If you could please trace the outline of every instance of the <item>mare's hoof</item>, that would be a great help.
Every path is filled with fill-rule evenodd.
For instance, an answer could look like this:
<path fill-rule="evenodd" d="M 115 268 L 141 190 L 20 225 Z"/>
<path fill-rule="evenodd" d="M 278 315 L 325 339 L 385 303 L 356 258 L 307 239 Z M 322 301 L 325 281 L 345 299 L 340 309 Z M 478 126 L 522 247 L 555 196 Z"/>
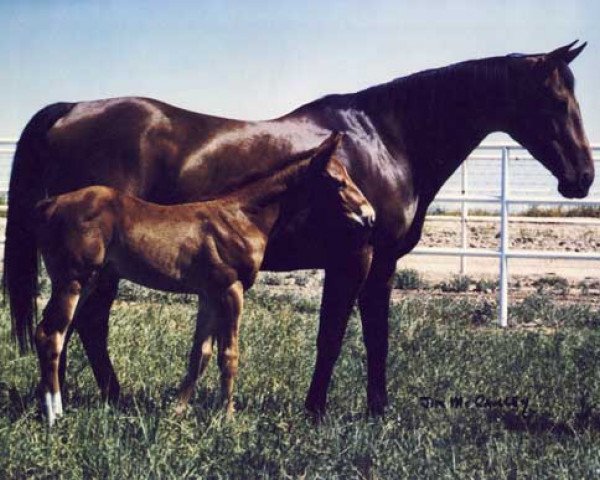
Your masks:
<path fill-rule="evenodd" d="M 318 423 L 322 421 L 326 413 L 326 407 L 325 403 L 317 402 L 313 402 L 307 399 L 305 403 L 305 410 L 309 417 L 314 421 Z"/>
<path fill-rule="evenodd" d="M 368 401 L 368 410 L 370 415 L 375 416 L 384 416 L 386 408 L 388 404 L 387 395 L 381 395 L 374 398 L 370 398 Z"/>

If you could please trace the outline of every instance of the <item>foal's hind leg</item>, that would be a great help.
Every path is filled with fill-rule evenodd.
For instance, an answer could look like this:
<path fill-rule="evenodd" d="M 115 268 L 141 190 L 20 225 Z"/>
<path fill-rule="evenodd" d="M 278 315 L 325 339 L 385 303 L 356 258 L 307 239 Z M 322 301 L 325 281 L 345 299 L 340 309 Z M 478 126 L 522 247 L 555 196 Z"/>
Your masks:
<path fill-rule="evenodd" d="M 36 330 L 35 340 L 39 359 L 41 377 L 40 388 L 44 409 L 50 426 L 54 423 L 55 419 L 62 415 L 62 401 L 60 392 L 59 373 L 59 362 L 67 329 L 72 320 L 81 291 L 81 284 L 76 281 L 70 281 L 58 286 L 53 286 L 52 295 L 44 311 L 43 318 Z"/>
<path fill-rule="evenodd" d="M 226 409 L 227 417 L 231 418 L 234 412 L 233 391 L 234 380 L 237 375 L 239 358 L 239 345 L 238 341 L 240 320 L 243 307 L 243 285 L 238 281 L 231 285 L 227 290 L 224 297 L 221 311 L 222 317 L 219 327 L 218 344 L 218 364 L 221 371 L 221 394 L 222 398 L 226 403 Z"/>
<path fill-rule="evenodd" d="M 185 410 L 194 390 L 197 380 L 204 372 L 212 356 L 213 340 L 216 319 L 213 305 L 211 305 L 210 300 L 206 301 L 201 300 L 202 304 L 199 307 L 193 344 L 192 349 L 190 353 L 188 371 L 181 385 L 179 390 L 176 411 L 177 414 L 182 414 Z"/>

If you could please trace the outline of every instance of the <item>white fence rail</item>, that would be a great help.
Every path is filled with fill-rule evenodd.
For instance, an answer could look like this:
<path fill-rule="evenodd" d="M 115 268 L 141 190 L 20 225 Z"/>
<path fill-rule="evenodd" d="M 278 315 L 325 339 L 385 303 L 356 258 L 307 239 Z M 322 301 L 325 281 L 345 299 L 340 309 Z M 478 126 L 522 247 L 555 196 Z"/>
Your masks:
<path fill-rule="evenodd" d="M 411 254 L 454 256 L 459 256 L 461 260 L 461 275 L 466 272 L 466 257 L 499 257 L 499 303 L 498 321 L 500 326 L 504 327 L 508 326 L 508 259 L 513 258 L 551 259 L 600 260 L 600 253 L 522 250 L 509 249 L 509 205 L 520 204 L 556 204 L 574 206 L 582 205 L 591 206 L 600 206 L 600 198 L 572 199 L 568 200 L 557 196 L 509 196 L 509 161 L 513 152 L 523 152 L 524 148 L 516 144 L 512 145 L 497 145 L 489 144 L 480 146 L 477 150 L 482 151 L 500 151 L 501 170 L 500 195 L 469 195 L 467 183 L 468 161 L 460 167 L 461 189 L 461 195 L 447 195 L 441 194 L 436 197 L 436 202 L 456 202 L 461 204 L 461 248 L 442 248 L 418 247 L 413 250 Z M 468 203 L 494 203 L 500 205 L 500 245 L 498 250 L 469 248 L 467 240 Z M 594 145 L 592 149 L 596 160 L 600 150 L 600 145 Z M 526 154 L 524 158 L 532 158 Z"/>
<path fill-rule="evenodd" d="M 600 195 L 592 198 L 568 200 L 558 196 L 547 195 L 547 190 L 537 188 L 527 189 L 528 195 L 513 196 L 509 194 L 509 162 L 515 158 L 529 160 L 533 158 L 518 144 L 484 144 L 479 147 L 460 168 L 459 174 L 461 194 L 457 195 L 442 193 L 436 197 L 436 203 L 461 203 L 461 248 L 451 248 L 417 247 L 410 253 L 423 255 L 459 256 L 461 261 L 460 270 L 463 275 L 466 271 L 466 257 L 497 257 L 499 261 L 499 304 L 498 321 L 500 326 L 508 326 L 508 260 L 512 258 L 592 260 L 600 260 L 600 253 L 526 250 L 509 249 L 509 206 L 517 204 L 556 204 L 572 206 L 600 206 Z M 498 204 L 500 208 L 500 244 L 498 250 L 473 248 L 468 247 L 467 221 L 468 217 L 468 204 Z M 469 194 L 468 182 L 469 162 L 473 160 L 496 160 L 501 162 L 499 194 L 480 193 Z M 12 160 L 17 141 L 12 139 L 0 138 L 0 156 Z M 10 162 L 0 172 L 0 194 L 4 195 L 8 187 L 8 173 Z M 593 145 L 592 149 L 596 162 L 600 156 L 600 145 Z"/>

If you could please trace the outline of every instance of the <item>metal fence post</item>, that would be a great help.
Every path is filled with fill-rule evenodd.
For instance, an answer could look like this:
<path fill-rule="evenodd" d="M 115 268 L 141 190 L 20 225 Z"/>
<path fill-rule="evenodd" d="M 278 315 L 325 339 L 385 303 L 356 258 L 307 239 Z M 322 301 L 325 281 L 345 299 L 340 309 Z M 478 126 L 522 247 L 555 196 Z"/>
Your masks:
<path fill-rule="evenodd" d="M 461 203 L 461 247 L 463 251 L 467 249 L 467 225 L 468 205 L 464 198 Z M 461 193 L 463 197 L 466 195 L 467 185 L 467 161 L 464 161 L 461 166 Z M 460 260 L 460 275 L 466 275 L 466 268 L 467 260 L 465 255 L 461 255 Z"/>
<path fill-rule="evenodd" d="M 498 319 L 500 327 L 506 327 L 508 324 L 508 272 L 507 255 L 509 235 L 508 226 L 508 205 L 507 201 L 508 191 L 508 173 L 509 151 L 509 147 L 502 147 L 501 178 L 501 223 L 500 227 L 501 231 L 500 240 L 500 274 L 499 297 L 499 306 Z"/>

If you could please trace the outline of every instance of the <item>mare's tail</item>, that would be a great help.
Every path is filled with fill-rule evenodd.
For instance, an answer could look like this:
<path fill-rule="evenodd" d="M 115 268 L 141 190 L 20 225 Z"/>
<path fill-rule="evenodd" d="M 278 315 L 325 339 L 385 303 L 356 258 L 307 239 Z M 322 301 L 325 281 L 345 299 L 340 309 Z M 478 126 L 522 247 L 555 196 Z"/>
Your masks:
<path fill-rule="evenodd" d="M 26 352 L 33 343 L 33 329 L 34 319 L 37 315 L 36 300 L 37 293 L 38 265 L 37 245 L 33 215 L 35 204 L 46 196 L 44 153 L 47 149 L 46 134 L 56 121 L 72 109 L 73 104 L 58 103 L 48 106 L 36 113 L 26 126 L 18 142 L 11 172 L 8 196 L 8 209 L 4 255 L 4 265 L 2 283 L 5 296 L 9 297 L 13 336 L 17 338 L 21 353 Z"/>

